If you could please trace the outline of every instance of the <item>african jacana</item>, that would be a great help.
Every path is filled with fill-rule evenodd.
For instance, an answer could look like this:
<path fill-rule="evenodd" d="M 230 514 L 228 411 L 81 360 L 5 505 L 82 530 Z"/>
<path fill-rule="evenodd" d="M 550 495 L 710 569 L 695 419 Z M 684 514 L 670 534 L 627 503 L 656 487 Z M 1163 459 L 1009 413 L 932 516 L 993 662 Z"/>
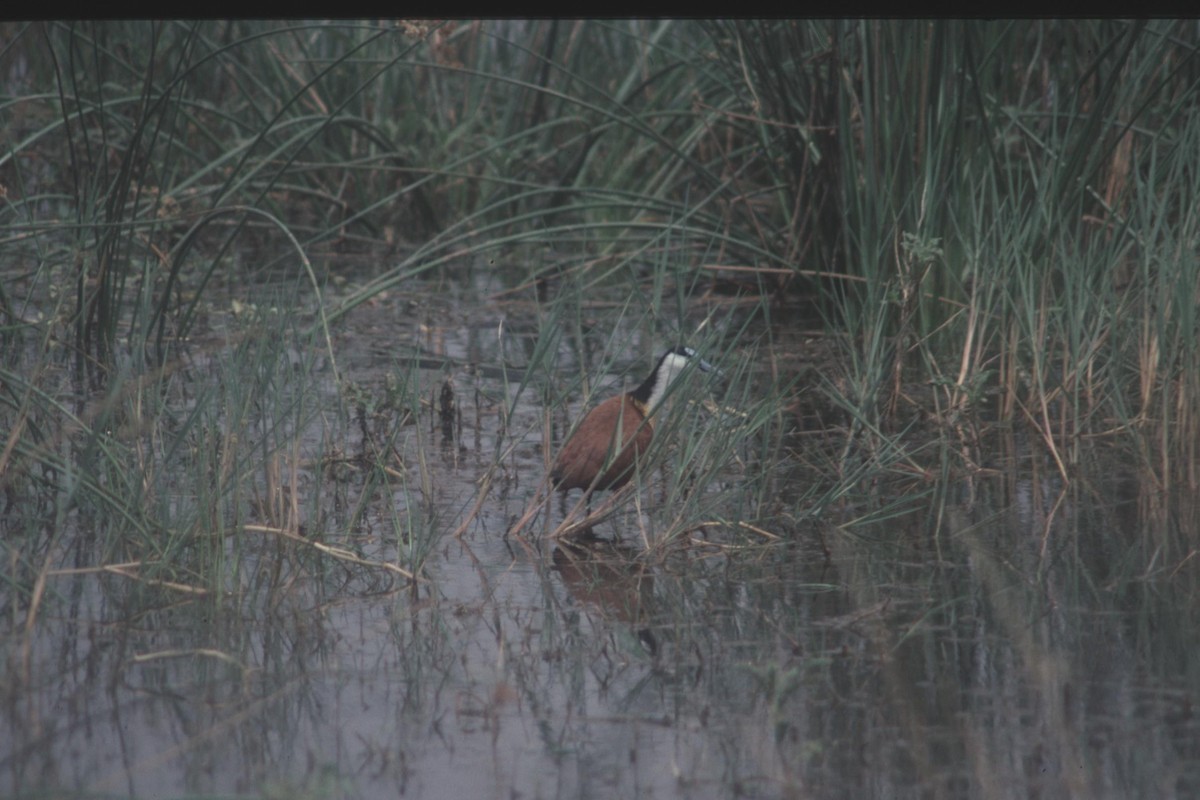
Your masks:
<path fill-rule="evenodd" d="M 665 352 L 650 375 L 634 390 L 605 400 L 590 411 L 561 448 L 550 474 L 551 482 L 561 492 L 580 487 L 587 493 L 597 490 L 617 489 L 626 484 L 635 473 L 637 459 L 648 450 L 653 438 L 653 416 L 674 378 L 692 363 L 705 372 L 714 369 L 689 347 L 677 346 Z"/>

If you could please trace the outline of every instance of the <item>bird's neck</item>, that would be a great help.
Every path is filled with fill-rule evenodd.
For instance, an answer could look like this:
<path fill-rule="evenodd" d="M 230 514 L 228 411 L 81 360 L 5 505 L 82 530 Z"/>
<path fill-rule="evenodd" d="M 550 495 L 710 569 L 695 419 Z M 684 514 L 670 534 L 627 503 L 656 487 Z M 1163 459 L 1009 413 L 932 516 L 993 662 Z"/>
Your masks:
<path fill-rule="evenodd" d="M 627 394 L 645 417 L 649 417 L 657 408 L 665 396 L 671 376 L 660 361 L 655 370 L 635 389 Z"/>

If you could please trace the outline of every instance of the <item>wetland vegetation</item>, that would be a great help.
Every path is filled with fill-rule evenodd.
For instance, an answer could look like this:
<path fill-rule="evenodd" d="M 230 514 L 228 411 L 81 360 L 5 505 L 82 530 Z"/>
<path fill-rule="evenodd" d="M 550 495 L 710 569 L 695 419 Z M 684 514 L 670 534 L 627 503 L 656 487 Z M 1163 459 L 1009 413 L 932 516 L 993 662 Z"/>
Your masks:
<path fill-rule="evenodd" d="M 1194 21 L 418 21 L 0 22 L 0 619 L 0 792 L 13 797 L 1080 797 L 1188 797 L 1200 792 L 1198 521 L 1200 418 L 1200 29 Z M 585 409 L 640 380 L 664 348 L 687 343 L 723 372 L 687 375 L 672 393 L 636 482 L 594 504 L 585 527 L 572 498 L 537 505 L 556 449 Z"/>

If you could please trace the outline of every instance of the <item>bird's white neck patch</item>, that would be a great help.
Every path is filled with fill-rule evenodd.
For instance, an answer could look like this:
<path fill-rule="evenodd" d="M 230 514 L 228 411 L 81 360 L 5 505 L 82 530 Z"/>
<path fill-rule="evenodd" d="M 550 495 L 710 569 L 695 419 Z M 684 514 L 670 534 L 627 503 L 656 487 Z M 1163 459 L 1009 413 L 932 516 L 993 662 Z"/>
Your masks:
<path fill-rule="evenodd" d="M 647 405 L 649 413 L 653 413 L 664 398 L 671 383 L 690 363 L 690 358 L 671 352 L 664 357 L 657 368 L 654 385 Z"/>

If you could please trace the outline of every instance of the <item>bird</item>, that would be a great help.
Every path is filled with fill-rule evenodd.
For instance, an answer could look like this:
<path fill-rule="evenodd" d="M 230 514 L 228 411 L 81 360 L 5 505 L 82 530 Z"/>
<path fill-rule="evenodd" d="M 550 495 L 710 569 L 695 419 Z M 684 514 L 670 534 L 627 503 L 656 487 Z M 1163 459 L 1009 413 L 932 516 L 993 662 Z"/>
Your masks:
<path fill-rule="evenodd" d="M 635 473 L 638 459 L 648 450 L 653 438 L 653 415 L 665 396 L 672 381 L 691 363 L 704 372 L 714 371 L 712 365 L 705 361 L 690 347 L 677 346 L 665 351 L 648 377 L 634 390 L 609 398 L 590 410 L 561 448 L 549 475 L 554 488 L 565 493 L 579 487 L 590 497 L 592 492 L 618 489 L 628 483 Z"/>

